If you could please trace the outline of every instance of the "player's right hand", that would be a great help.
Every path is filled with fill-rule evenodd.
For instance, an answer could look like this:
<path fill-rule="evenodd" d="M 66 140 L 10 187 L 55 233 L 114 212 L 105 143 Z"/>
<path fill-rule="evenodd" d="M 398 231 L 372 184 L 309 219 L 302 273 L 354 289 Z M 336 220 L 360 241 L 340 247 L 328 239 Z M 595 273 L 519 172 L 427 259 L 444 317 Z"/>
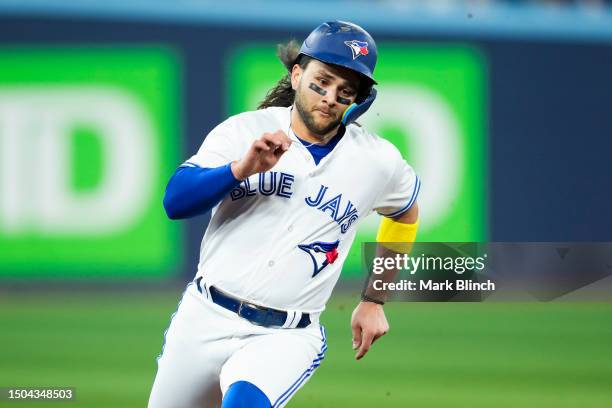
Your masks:
<path fill-rule="evenodd" d="M 352 342 L 354 350 L 358 350 L 355 357 L 358 361 L 367 353 L 374 342 L 388 332 L 389 326 L 382 306 L 371 302 L 360 302 L 353 312 L 351 320 L 351 325 L 353 337 Z"/>
<path fill-rule="evenodd" d="M 243 180 L 254 174 L 267 171 L 276 165 L 280 158 L 289 148 L 292 142 L 289 138 L 286 133 L 281 130 L 271 133 L 264 133 L 260 139 L 255 140 L 243 158 L 236 162 L 232 162 L 231 167 L 232 172 L 237 180 Z"/>

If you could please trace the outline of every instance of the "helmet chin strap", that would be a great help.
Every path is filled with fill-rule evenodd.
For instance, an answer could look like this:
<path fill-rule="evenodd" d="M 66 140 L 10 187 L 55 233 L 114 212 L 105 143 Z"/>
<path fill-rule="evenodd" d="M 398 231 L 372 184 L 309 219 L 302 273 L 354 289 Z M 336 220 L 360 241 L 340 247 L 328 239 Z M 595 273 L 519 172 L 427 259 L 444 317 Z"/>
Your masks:
<path fill-rule="evenodd" d="M 355 121 L 364 113 L 367 111 L 374 101 L 377 95 L 377 92 L 375 88 L 372 88 L 369 94 L 364 101 L 358 104 L 353 102 L 344 112 L 342 118 L 342 125 L 346 126 Z"/>

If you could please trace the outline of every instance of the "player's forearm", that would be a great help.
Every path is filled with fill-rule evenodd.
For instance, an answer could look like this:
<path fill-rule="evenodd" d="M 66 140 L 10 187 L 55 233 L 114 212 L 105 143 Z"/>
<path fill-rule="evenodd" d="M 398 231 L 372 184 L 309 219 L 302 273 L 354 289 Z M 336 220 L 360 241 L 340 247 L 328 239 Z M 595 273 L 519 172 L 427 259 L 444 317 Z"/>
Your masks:
<path fill-rule="evenodd" d="M 234 176 L 229 164 L 215 168 L 181 167 L 174 173 L 166 188 L 163 204 L 169 219 L 181 219 L 188 218 L 202 214 L 210 210 L 220 201 L 235 187 L 240 183 Z"/>
<path fill-rule="evenodd" d="M 382 305 L 388 300 L 389 292 L 386 285 L 395 281 L 399 271 L 395 268 L 385 268 L 384 271 L 375 273 L 370 273 L 367 278 L 362 291 L 361 298 L 362 301 L 376 303 Z M 377 244 L 375 257 L 384 259 L 389 258 L 393 258 L 398 253 L 380 244 Z"/>

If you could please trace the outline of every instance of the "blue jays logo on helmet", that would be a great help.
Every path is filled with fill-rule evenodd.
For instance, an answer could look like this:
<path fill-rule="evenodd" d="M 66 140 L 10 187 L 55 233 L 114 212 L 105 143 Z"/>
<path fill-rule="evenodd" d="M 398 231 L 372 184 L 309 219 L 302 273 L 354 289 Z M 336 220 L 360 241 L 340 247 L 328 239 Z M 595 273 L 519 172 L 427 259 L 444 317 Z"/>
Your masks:
<path fill-rule="evenodd" d="M 362 55 L 364 56 L 369 54 L 368 45 L 368 43 L 364 41 L 353 40 L 351 41 L 345 41 L 344 44 L 348 46 L 351 50 L 353 55 L 353 60 Z"/>
<path fill-rule="evenodd" d="M 353 23 L 342 21 L 330 21 L 320 25 L 312 31 L 304 41 L 299 51 L 299 55 L 306 55 L 325 63 L 337 65 L 354 71 L 366 78 L 369 83 L 376 84 L 373 75 L 377 59 L 377 48 L 374 40 L 369 33 L 359 26 Z M 352 54 L 347 53 L 347 46 L 351 49 Z"/>
<path fill-rule="evenodd" d="M 334 263 L 338 256 L 338 252 L 337 250 L 339 243 L 339 239 L 334 242 L 324 242 L 318 241 L 307 244 L 301 244 L 297 247 L 309 255 L 313 263 L 313 272 L 312 277 L 314 277 L 328 265 Z"/>

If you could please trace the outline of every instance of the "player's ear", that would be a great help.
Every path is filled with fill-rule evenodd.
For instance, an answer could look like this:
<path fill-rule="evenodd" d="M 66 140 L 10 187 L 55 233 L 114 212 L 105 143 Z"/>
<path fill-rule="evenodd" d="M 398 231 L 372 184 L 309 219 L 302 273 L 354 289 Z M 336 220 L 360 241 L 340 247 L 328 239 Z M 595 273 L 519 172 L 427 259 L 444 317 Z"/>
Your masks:
<path fill-rule="evenodd" d="M 294 65 L 291 72 L 291 81 L 292 89 L 295 90 L 297 89 L 299 82 L 300 79 L 303 72 L 302 69 L 299 64 L 294 64 Z"/>

